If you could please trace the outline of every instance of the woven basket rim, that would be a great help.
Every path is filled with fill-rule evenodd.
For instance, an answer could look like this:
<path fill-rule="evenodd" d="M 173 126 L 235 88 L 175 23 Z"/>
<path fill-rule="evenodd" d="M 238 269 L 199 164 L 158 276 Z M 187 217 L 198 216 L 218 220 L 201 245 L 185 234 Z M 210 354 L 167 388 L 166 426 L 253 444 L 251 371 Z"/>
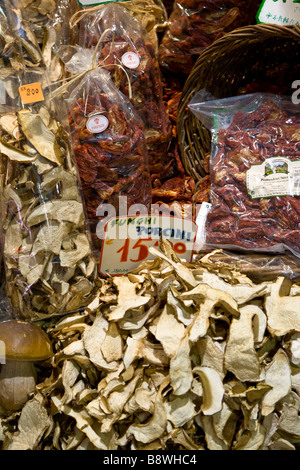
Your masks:
<path fill-rule="evenodd" d="M 235 51 L 239 51 L 245 48 L 245 54 L 248 46 L 253 48 L 256 44 L 266 41 L 267 42 L 273 39 L 280 40 L 288 40 L 300 42 L 300 26 L 292 25 L 285 26 L 266 24 L 255 24 L 257 25 L 244 26 L 227 33 L 205 49 L 198 58 L 183 87 L 181 99 L 178 106 L 177 127 L 178 142 L 183 164 L 191 148 L 191 139 L 190 132 L 187 132 L 186 127 L 188 120 L 189 114 L 186 110 L 189 103 L 194 94 L 201 89 L 195 86 L 209 73 L 211 65 L 213 61 Z M 196 175 L 198 171 L 192 167 L 192 176 Z M 193 121 L 193 116 L 190 117 Z"/>
<path fill-rule="evenodd" d="M 207 63 L 208 57 L 212 57 L 214 53 L 220 55 L 221 50 L 222 51 L 226 52 L 226 50 L 241 47 L 241 41 L 243 40 L 246 47 L 249 41 L 253 43 L 261 42 L 262 39 L 274 38 L 276 35 L 276 39 L 283 38 L 290 39 L 292 38 L 300 40 L 300 26 L 296 26 L 292 25 L 286 26 L 266 24 L 260 24 L 256 25 L 246 26 L 233 30 L 217 40 L 203 51 L 198 58 L 192 70 L 187 79 L 183 88 L 183 95 L 186 88 L 188 87 L 189 83 L 197 73 L 198 69 L 202 67 L 203 63 Z"/>

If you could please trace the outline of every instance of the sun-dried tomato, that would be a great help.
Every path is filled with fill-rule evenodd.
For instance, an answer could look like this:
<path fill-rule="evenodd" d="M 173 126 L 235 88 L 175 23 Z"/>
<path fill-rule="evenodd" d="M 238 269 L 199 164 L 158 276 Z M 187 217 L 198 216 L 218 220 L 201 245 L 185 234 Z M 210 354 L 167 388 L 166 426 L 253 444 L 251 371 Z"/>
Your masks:
<path fill-rule="evenodd" d="M 236 28 L 249 24 L 256 24 L 255 15 L 262 0 L 175 0 L 173 9 L 169 17 L 168 26 L 162 39 L 159 51 L 159 57 L 160 65 L 175 73 L 182 73 L 184 76 L 190 73 L 199 54 L 207 47 L 226 33 L 231 31 Z"/>
<path fill-rule="evenodd" d="M 300 116 L 290 102 L 283 100 L 274 101 L 268 98 L 252 112 L 238 111 L 228 128 L 219 130 L 217 134 L 216 152 L 211 165 L 211 196 L 212 209 L 208 215 L 206 227 L 206 240 L 208 244 L 254 250 L 264 250 L 268 249 L 280 251 L 287 248 L 300 255 L 300 139 Z M 255 187 L 259 190 L 249 191 L 250 170 L 259 166 L 263 169 L 262 177 L 255 175 Z M 299 162 L 299 169 L 292 169 L 293 162 Z M 262 193 L 261 187 L 268 189 Z"/>

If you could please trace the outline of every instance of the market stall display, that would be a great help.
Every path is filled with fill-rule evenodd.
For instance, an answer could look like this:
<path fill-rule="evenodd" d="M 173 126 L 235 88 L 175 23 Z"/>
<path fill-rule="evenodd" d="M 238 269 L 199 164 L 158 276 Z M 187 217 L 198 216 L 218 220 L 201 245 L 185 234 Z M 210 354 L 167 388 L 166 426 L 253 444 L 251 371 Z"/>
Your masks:
<path fill-rule="evenodd" d="M 53 342 L 55 352 L 50 364 L 41 366 L 45 380 L 40 380 L 32 397 L 23 408 L 19 417 L 11 415 L 1 422 L 5 450 L 27 449 L 52 450 L 163 450 L 171 452 L 175 449 L 195 451 L 206 450 L 296 450 L 299 445 L 298 421 L 300 360 L 299 355 L 299 286 L 284 278 L 256 284 L 225 261 L 214 262 L 210 254 L 203 256 L 195 266 L 181 262 L 167 243 L 162 246 L 163 251 L 154 249 L 155 260 L 144 263 L 135 271 L 125 276 L 100 281 L 97 295 L 82 315 L 75 314 L 42 325 Z M 129 308 L 135 304 L 135 313 Z M 30 426 L 31 433 L 24 432 Z"/>
<path fill-rule="evenodd" d="M 134 462 L 136 450 L 148 451 L 162 460 L 165 454 L 177 452 L 198 462 L 198 450 L 299 450 L 300 368 L 300 327 L 299 194 L 297 181 L 299 156 L 299 111 L 291 96 L 299 98 L 299 26 L 255 25 L 235 28 L 244 22 L 253 22 L 257 1 L 134 0 L 84 6 L 88 0 L 0 0 L 0 194 L 1 240 L 5 273 L 0 290 L 0 450 L 101 450 L 104 465 L 124 454 Z M 117 215 L 121 196 L 126 196 L 128 206 L 137 209 L 137 216 L 121 219 L 143 230 L 136 240 L 102 239 L 107 208 Z M 182 254 L 187 245 L 167 238 L 159 225 L 166 216 L 169 230 L 185 218 L 198 224 L 196 252 Z M 101 270 L 100 247 L 109 245 L 113 269 Z M 256 184 L 260 178 L 280 184 L 280 193 L 270 195 L 275 186 Z M 124 269 L 123 259 L 135 262 L 136 268 Z M 192 236 L 183 227 L 178 236 L 185 240 Z M 151 240 L 154 218 L 159 236 Z M 141 203 L 148 213 L 140 218 Z"/>

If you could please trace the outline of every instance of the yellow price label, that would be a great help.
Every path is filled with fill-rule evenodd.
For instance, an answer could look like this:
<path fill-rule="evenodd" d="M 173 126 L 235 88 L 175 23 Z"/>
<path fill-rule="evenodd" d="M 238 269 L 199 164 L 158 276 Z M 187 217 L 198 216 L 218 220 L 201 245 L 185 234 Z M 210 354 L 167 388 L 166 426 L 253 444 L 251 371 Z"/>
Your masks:
<path fill-rule="evenodd" d="M 19 87 L 19 91 L 23 104 L 29 104 L 44 101 L 44 96 L 41 85 L 40 83 L 31 83 L 33 84 L 23 85 Z"/>

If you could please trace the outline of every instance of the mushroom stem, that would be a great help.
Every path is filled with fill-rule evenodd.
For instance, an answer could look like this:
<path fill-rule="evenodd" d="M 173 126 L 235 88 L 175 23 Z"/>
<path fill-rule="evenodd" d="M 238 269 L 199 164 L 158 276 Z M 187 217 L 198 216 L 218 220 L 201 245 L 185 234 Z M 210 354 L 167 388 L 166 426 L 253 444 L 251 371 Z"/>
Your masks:
<path fill-rule="evenodd" d="M 2 365 L 0 376 L 0 403 L 3 408 L 10 411 L 19 411 L 28 399 L 28 395 L 34 391 L 36 384 L 36 371 L 33 363 L 29 361 L 21 361 L 7 360 L 6 364 Z"/>

